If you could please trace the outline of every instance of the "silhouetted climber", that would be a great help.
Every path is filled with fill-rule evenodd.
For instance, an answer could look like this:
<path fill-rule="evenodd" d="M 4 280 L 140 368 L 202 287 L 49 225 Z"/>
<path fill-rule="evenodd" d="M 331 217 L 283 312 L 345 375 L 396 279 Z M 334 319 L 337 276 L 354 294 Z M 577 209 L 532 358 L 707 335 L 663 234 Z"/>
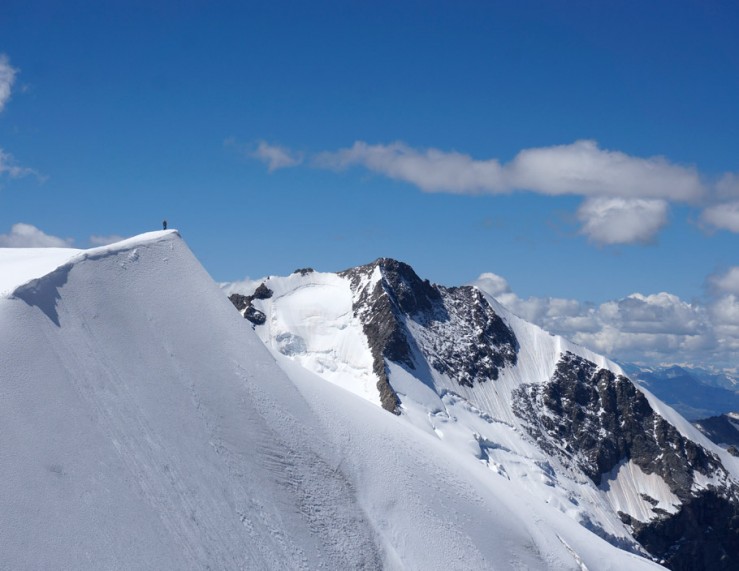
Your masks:
<path fill-rule="evenodd" d="M 163 226 L 163 230 L 166 230 L 167 228 L 167 220 L 165 220 L 167 219 L 163 220 L 162 224 Z"/>

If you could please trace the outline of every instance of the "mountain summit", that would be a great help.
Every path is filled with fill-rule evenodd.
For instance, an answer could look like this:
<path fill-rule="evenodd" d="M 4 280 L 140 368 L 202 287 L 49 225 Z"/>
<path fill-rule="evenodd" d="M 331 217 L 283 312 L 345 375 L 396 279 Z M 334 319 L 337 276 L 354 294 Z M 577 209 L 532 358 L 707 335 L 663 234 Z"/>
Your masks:
<path fill-rule="evenodd" d="M 475 287 L 442 287 L 420 278 L 408 264 L 383 257 L 370 264 L 333 274 L 302 270 L 284 278 L 270 277 L 260 287 L 271 295 L 255 295 L 241 312 L 254 311 L 261 315 L 255 330 L 289 375 L 296 365 L 375 403 L 438 440 L 441 445 L 465 451 L 490 470 L 489 479 L 504 478 L 523 486 L 524 493 L 541 499 L 618 547 L 638 553 L 646 552 L 672 569 L 732 569 L 739 554 L 739 493 L 737 460 L 705 439 L 695 428 L 627 377 L 618 365 L 518 318 Z"/>

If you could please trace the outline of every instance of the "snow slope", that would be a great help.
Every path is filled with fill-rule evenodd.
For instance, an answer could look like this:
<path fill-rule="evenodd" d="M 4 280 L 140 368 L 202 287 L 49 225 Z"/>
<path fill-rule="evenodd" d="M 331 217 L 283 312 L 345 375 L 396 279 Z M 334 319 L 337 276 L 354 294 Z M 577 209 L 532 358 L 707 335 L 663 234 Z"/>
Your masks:
<path fill-rule="evenodd" d="M 338 387 L 322 381 L 289 357 L 282 357 L 287 376 L 193 256 L 175 231 L 151 233 L 106 247 L 80 252 L 33 252 L 35 272 L 0 269 L 11 289 L 0 300 L 0 569 L 451 569 L 653 569 L 657 565 L 614 548 L 550 506 L 527 497 L 505 477 L 490 478 L 486 466 L 439 444 L 439 438 Z M 352 352 L 350 337 L 342 351 Z"/>

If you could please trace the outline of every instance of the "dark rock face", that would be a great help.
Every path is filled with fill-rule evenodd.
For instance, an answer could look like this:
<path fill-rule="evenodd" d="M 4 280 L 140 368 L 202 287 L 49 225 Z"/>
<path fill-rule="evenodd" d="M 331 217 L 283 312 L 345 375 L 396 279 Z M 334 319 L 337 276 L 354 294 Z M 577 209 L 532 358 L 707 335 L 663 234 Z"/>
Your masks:
<path fill-rule="evenodd" d="M 244 317 L 251 322 L 256 325 L 261 325 L 265 323 L 266 319 L 265 314 L 257 309 L 250 305 L 250 306 L 245 309 L 244 313 Z"/>
<path fill-rule="evenodd" d="M 715 490 L 705 490 L 685 503 L 677 514 L 646 524 L 634 522 L 634 537 L 654 556 L 664 561 L 664 565 L 675 571 L 718 570 L 728 571 L 737 569 L 739 552 L 739 503 L 726 497 Z"/>
<path fill-rule="evenodd" d="M 516 364 L 518 344 L 512 331 L 495 312 L 479 291 L 472 287 L 448 288 L 437 286 L 419 278 L 409 265 L 384 257 L 369 265 L 348 270 L 339 274 L 349 279 L 355 298 L 353 310 L 362 323 L 373 355 L 375 372 L 380 379 L 378 386 L 383 407 L 397 414 L 400 402 L 388 381 L 385 359 L 411 370 L 417 370 L 419 358 L 425 358 L 429 365 L 463 385 L 469 386 L 492 379 L 497 379 L 501 368 Z M 370 276 L 379 269 L 381 278 L 373 283 Z"/>
<path fill-rule="evenodd" d="M 235 293 L 231 295 L 230 294 L 229 299 L 237 309 L 241 312 L 246 308 L 251 305 L 252 297 L 250 296 L 246 296 L 239 294 Z"/>
<path fill-rule="evenodd" d="M 690 497 L 694 470 L 706 476 L 725 472 L 719 459 L 682 435 L 652 409 L 646 398 L 629 379 L 597 367 L 594 363 L 567 352 L 560 360 L 552 377 L 548 383 L 522 386 L 514 392 L 514 412 L 527 422 L 530 433 L 548 452 L 559 454 L 576 463 L 596 484 L 623 459 L 630 459 L 647 474 L 656 473 L 666 481 L 672 492 L 682 500 Z"/>
<path fill-rule="evenodd" d="M 269 299 L 274 293 L 262 282 L 251 296 L 246 296 L 236 293 L 229 296 L 229 300 L 233 303 L 237 310 L 243 314 L 245 318 L 255 325 L 261 325 L 265 323 L 266 319 L 265 314 L 252 306 L 253 299 Z"/>
<path fill-rule="evenodd" d="M 301 275 L 302 276 L 304 276 L 315 271 L 314 270 L 313 268 L 307 267 L 309 268 L 300 268 L 293 271 L 293 274 L 297 273 Z"/>
<path fill-rule="evenodd" d="M 518 343 L 512 331 L 495 312 L 478 289 L 469 286 L 452 288 L 438 288 L 442 295 L 444 310 L 444 318 L 440 319 L 431 318 L 427 315 L 421 316 L 424 328 L 419 331 L 419 335 L 423 341 L 425 356 L 434 369 L 465 386 L 472 387 L 476 383 L 482 383 L 488 380 L 497 380 L 501 369 L 508 365 L 516 365 L 517 359 Z"/>
<path fill-rule="evenodd" d="M 263 282 L 257 288 L 251 297 L 254 299 L 268 299 L 272 297 L 273 293 Z"/>
<path fill-rule="evenodd" d="M 561 456 L 566 462 L 576 464 L 596 485 L 623 460 L 631 460 L 646 474 L 658 473 L 682 503 L 681 511 L 673 515 L 654 507 L 655 520 L 644 524 L 621 513 L 623 520 L 633 528 L 635 538 L 654 556 L 665 560 L 671 569 L 730 569 L 739 554 L 739 500 L 737 492 L 719 458 L 685 437 L 653 410 L 646 398 L 627 377 L 617 375 L 569 352 L 562 356 L 551 379 L 547 383 L 525 385 L 514 391 L 514 412 L 524 421 L 529 433 L 548 454 Z M 712 479 L 721 487 L 713 486 L 701 491 L 693 487 L 697 473 Z M 722 553 L 734 554 L 733 559 L 724 559 Z"/>

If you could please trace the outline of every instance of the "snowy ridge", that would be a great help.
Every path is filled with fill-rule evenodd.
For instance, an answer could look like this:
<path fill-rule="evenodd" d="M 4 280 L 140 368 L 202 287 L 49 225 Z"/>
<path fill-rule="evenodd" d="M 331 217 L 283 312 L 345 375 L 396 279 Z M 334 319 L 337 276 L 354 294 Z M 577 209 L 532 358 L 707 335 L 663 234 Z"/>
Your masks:
<path fill-rule="evenodd" d="M 554 508 L 619 547 L 642 553 L 642 545 L 656 546 L 661 520 L 671 517 L 711 518 L 701 505 L 728 501 L 729 510 L 737 511 L 737 460 L 711 443 L 685 420 L 625 378 L 620 367 L 606 358 L 551 334 L 513 315 L 492 298 L 472 288 L 445 288 L 422 281 L 403 263 L 384 259 L 337 274 L 312 273 L 265 280 L 265 286 L 279 293 L 276 299 L 254 300 L 255 307 L 271 317 L 256 329 L 285 369 L 296 375 L 292 362 L 377 404 L 379 395 L 367 366 L 373 354 L 382 356 L 382 369 L 400 404 L 401 418 L 440 442 L 443 446 L 488 468 L 489 481 L 507 480 L 520 491 L 516 493 Z M 341 338 L 354 338 L 351 353 L 334 350 L 313 355 L 311 333 L 296 316 L 302 302 L 310 308 L 310 324 L 321 320 L 320 313 L 343 317 L 336 347 L 342 347 Z M 672 566 L 701 555 L 700 540 L 684 541 L 684 551 L 672 550 Z M 351 379 L 352 363 L 365 362 L 360 383 Z M 298 340 L 299 351 L 285 350 L 276 338 Z M 280 315 L 285 307 L 291 307 L 290 319 Z M 379 388 L 382 382 L 376 365 L 374 378 Z M 345 373 L 337 384 L 333 371 Z M 492 345 L 489 351 L 478 350 L 484 344 Z"/>
<path fill-rule="evenodd" d="M 654 564 L 609 545 L 546 504 L 521 494 L 518 484 L 500 476 L 490 480 L 488 468 L 476 458 L 441 445 L 437 434 L 419 428 L 310 373 L 293 354 L 274 351 L 288 375 L 279 368 L 248 322 L 241 319 L 175 232 L 150 234 L 101 249 L 72 254 L 72 260 L 53 254 L 43 263 L 49 274 L 19 276 L 13 295 L 0 298 L 0 435 L 0 510 L 0 567 L 11 569 L 69 568 L 182 569 L 422 569 L 445 568 L 546 569 L 654 569 Z M 355 323 L 338 311 L 329 332 L 318 325 L 303 332 L 307 335 L 352 329 Z M 349 335 L 332 356 L 355 356 L 357 340 Z"/>

